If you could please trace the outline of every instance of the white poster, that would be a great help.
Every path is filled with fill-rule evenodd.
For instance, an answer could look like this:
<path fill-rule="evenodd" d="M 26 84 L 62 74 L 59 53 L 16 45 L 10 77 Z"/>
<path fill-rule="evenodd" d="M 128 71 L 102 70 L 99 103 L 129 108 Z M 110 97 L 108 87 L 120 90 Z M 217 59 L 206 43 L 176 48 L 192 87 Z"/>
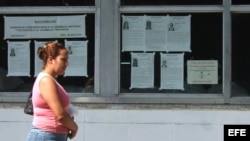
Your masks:
<path fill-rule="evenodd" d="M 155 53 L 131 53 L 131 84 L 130 89 L 135 88 L 153 88 L 154 86 L 154 59 Z"/>
<path fill-rule="evenodd" d="M 145 16 L 122 16 L 123 20 L 122 21 L 122 51 L 157 51 L 178 52 L 191 52 L 191 15 L 185 16 L 149 16 L 143 15 Z"/>
<path fill-rule="evenodd" d="M 8 45 L 8 71 L 7 76 L 30 76 L 30 41 L 7 41 Z"/>
<path fill-rule="evenodd" d="M 73 15 L 69 16 L 5 16 L 4 19 L 4 38 L 7 39 L 21 39 L 40 38 L 77 38 L 86 37 L 85 26 L 85 19 L 86 15 Z"/>
<path fill-rule="evenodd" d="M 167 51 L 167 23 L 168 16 L 146 16 L 145 27 L 145 37 L 146 51 Z"/>
<path fill-rule="evenodd" d="M 65 76 L 87 76 L 87 45 L 88 41 L 71 41 L 65 40 L 65 45 L 68 50 L 69 54 L 69 66 L 68 66 L 64 75 Z"/>
<path fill-rule="evenodd" d="M 187 72 L 188 84 L 218 84 L 218 61 L 216 60 L 190 60 L 188 61 L 187 62 Z"/>
<path fill-rule="evenodd" d="M 34 64 L 35 62 L 34 67 L 34 71 L 35 69 L 34 74 L 34 76 L 37 76 L 42 70 L 43 64 L 43 60 L 40 59 L 37 53 L 39 47 L 44 47 L 44 45 L 48 42 L 50 41 L 34 41 L 35 45 L 34 53 L 35 59 Z"/>
<path fill-rule="evenodd" d="M 145 16 L 122 16 L 123 20 L 122 25 L 122 51 L 141 51 L 145 50 Z"/>
<path fill-rule="evenodd" d="M 188 16 L 169 16 L 168 26 L 167 43 L 167 49 L 170 53 L 171 51 L 178 52 L 182 52 L 186 51 L 187 52 L 191 52 L 190 45 L 191 47 L 191 17 L 190 15 Z"/>
<path fill-rule="evenodd" d="M 161 53 L 161 73 L 161 77 L 160 90 L 163 89 L 177 89 L 184 90 L 184 53 L 166 54 Z"/>

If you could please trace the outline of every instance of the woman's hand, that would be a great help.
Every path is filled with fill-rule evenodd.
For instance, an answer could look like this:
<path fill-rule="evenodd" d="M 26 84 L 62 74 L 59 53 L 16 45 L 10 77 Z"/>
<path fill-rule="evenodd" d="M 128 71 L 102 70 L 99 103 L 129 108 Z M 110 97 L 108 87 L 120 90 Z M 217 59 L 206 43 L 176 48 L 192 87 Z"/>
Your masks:
<path fill-rule="evenodd" d="M 75 124 L 76 125 L 76 129 L 72 130 L 69 131 L 68 136 L 70 139 L 74 138 L 76 135 L 78 130 L 78 126 Z"/>

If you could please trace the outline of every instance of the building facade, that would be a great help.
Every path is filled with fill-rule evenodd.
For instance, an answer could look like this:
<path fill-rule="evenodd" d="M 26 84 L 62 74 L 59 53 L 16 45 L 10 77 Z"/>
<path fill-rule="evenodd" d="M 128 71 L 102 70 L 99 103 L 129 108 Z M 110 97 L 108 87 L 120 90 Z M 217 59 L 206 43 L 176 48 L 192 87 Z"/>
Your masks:
<path fill-rule="evenodd" d="M 71 0 L 43 1 L 39 0 L 34 2 L 27 0 L 13 1 L 1 0 L 0 5 L 0 96 L 0 122 L 2 139 L 11 141 L 24 140 L 31 127 L 32 116 L 23 114 L 23 107 L 36 76 L 36 72 L 40 70 L 39 63 L 36 58 L 36 47 L 42 46 L 45 41 L 57 41 L 64 42 L 67 48 L 72 51 L 70 66 L 67 75 L 58 77 L 58 81 L 62 84 L 69 93 L 73 105 L 77 106 L 79 113 L 76 120 L 79 125 L 79 132 L 74 141 L 106 140 L 139 141 L 161 140 L 180 141 L 224 141 L 224 125 L 231 124 L 250 124 L 250 117 L 250 79 L 248 75 L 250 62 L 249 55 L 248 41 L 250 9 L 250 3 L 243 0 L 188 0 L 184 1 L 178 0 L 169 1 L 159 0 L 152 1 L 148 0 L 139 1 L 127 0 Z"/>

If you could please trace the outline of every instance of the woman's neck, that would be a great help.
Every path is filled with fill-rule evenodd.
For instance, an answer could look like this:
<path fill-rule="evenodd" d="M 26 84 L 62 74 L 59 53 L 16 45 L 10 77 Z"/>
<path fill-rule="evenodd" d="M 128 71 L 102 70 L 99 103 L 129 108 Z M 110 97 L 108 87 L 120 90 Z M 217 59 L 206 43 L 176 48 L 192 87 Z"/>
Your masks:
<path fill-rule="evenodd" d="M 45 69 L 41 71 L 44 73 L 47 73 L 48 74 L 54 78 L 57 78 L 57 75 L 56 75 L 51 71 Z"/>

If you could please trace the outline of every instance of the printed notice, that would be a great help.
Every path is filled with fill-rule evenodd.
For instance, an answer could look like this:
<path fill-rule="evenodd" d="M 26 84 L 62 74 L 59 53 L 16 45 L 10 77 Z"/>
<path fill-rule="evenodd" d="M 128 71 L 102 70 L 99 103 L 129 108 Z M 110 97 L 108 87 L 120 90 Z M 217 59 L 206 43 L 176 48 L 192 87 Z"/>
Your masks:
<path fill-rule="evenodd" d="M 181 51 L 181 52 L 185 51 L 189 52 L 191 51 L 190 47 L 191 43 L 191 16 L 170 16 L 169 19 L 168 27 L 167 42 L 167 49 L 169 52 L 174 51 Z"/>
<path fill-rule="evenodd" d="M 7 76 L 30 76 L 30 41 L 8 41 L 8 72 Z"/>
<path fill-rule="evenodd" d="M 123 16 L 122 35 L 122 51 L 141 51 L 145 50 L 145 16 Z"/>
<path fill-rule="evenodd" d="M 64 76 L 87 76 L 87 45 L 88 41 L 71 41 L 65 40 L 65 45 L 68 50 L 69 56 L 69 65 L 66 70 Z"/>
<path fill-rule="evenodd" d="M 163 54 L 162 52 L 161 57 L 161 80 L 160 89 L 177 89 L 184 90 L 184 53 L 167 54 Z"/>
<path fill-rule="evenodd" d="M 166 31 L 167 25 L 167 17 L 169 16 L 146 16 L 145 29 L 145 37 L 146 51 L 167 51 L 167 29 Z"/>
<path fill-rule="evenodd" d="M 131 85 L 130 89 L 135 88 L 153 88 L 154 86 L 154 57 L 155 53 L 131 53 Z"/>
<path fill-rule="evenodd" d="M 218 61 L 216 60 L 190 60 L 188 61 L 187 62 L 187 71 L 188 84 L 218 84 Z"/>
<path fill-rule="evenodd" d="M 86 15 L 74 15 L 70 16 L 5 16 L 4 19 L 4 38 L 7 39 L 21 39 L 40 38 L 75 38 L 86 37 L 85 28 L 85 19 Z"/>

